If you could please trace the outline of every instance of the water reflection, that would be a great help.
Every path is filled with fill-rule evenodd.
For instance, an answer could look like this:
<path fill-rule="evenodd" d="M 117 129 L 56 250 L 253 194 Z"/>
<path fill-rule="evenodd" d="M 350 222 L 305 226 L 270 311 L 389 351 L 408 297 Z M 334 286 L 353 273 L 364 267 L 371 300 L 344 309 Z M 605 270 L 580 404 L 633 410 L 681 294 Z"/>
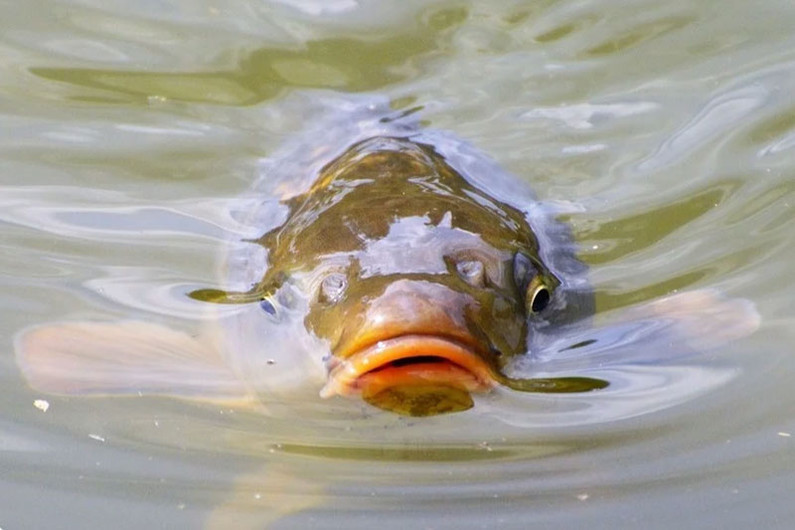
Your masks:
<path fill-rule="evenodd" d="M 269 100 L 285 93 L 287 89 L 300 87 L 331 88 L 353 92 L 374 90 L 403 81 L 415 72 L 417 64 L 428 59 L 445 47 L 449 33 L 466 20 L 467 12 L 463 9 L 432 9 L 427 16 L 418 17 L 419 23 L 405 28 L 403 32 L 384 35 L 363 33 L 360 37 L 331 37 L 317 40 L 309 39 L 299 44 L 263 47 L 249 52 L 235 53 L 237 66 L 214 71 L 198 72 L 160 72 L 111 69 L 33 66 L 29 69 L 30 73 L 43 79 L 65 83 L 86 89 L 99 89 L 96 97 L 79 96 L 79 100 L 86 101 L 147 104 L 152 97 L 185 102 L 231 105 L 249 105 Z"/>
<path fill-rule="evenodd" d="M 637 171 L 641 172 L 656 171 L 667 165 L 682 161 L 694 151 L 707 144 L 717 136 L 722 136 L 731 125 L 736 123 L 762 107 L 769 95 L 766 89 L 758 85 L 752 85 L 738 88 L 710 99 L 703 110 L 671 135 L 659 148 L 656 152 L 638 164 Z"/>

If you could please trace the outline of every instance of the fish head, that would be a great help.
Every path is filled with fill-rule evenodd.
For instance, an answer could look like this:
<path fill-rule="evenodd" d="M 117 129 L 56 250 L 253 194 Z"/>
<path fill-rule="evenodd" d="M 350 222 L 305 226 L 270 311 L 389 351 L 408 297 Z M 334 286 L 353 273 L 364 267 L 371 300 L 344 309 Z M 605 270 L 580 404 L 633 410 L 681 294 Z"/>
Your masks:
<path fill-rule="evenodd" d="M 357 395 L 381 408 L 413 416 L 423 416 L 463 410 L 473 405 L 471 394 L 490 391 L 500 380 L 502 368 L 512 357 L 526 353 L 529 333 L 551 304 L 558 281 L 550 272 L 534 267 L 531 248 L 524 251 L 492 247 L 480 235 L 455 227 L 449 212 L 436 222 L 425 216 L 394 218 L 390 230 L 382 238 L 369 240 L 353 252 L 329 256 L 319 267 L 300 280 L 309 301 L 305 323 L 308 330 L 329 343 L 330 353 L 325 360 L 329 378 L 320 395 L 324 397 Z"/>
<path fill-rule="evenodd" d="M 554 305 L 554 290 L 561 283 L 540 258 L 539 243 L 523 211 L 497 200 L 465 178 L 430 146 L 403 138 L 376 137 L 355 145 L 325 167 L 309 191 L 286 201 L 291 211 L 283 225 L 261 237 L 260 243 L 268 249 L 270 268 L 254 293 L 270 293 L 289 283 L 305 296 L 307 330 L 330 345 L 325 363 L 329 378 L 320 395 L 360 395 L 375 406 L 414 416 L 451 412 L 472 406 L 471 393 L 485 392 L 501 381 L 501 369 L 509 358 L 526 353 L 530 315 L 541 319 Z"/>

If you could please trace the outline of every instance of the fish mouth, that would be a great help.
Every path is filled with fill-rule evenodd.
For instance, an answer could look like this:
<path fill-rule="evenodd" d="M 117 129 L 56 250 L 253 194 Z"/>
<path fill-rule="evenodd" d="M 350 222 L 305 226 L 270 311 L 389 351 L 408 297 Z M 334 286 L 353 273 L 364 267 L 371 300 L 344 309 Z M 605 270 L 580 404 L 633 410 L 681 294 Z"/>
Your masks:
<path fill-rule="evenodd" d="M 402 392 L 408 391 L 415 395 L 446 391 L 468 396 L 468 392 L 486 392 L 495 386 L 492 370 L 479 354 L 470 346 L 452 338 L 415 334 L 407 334 L 378 341 L 342 359 L 335 356 L 329 364 L 329 374 L 327 383 L 320 392 L 321 397 L 361 394 L 367 401 L 385 391 L 398 389 Z"/>

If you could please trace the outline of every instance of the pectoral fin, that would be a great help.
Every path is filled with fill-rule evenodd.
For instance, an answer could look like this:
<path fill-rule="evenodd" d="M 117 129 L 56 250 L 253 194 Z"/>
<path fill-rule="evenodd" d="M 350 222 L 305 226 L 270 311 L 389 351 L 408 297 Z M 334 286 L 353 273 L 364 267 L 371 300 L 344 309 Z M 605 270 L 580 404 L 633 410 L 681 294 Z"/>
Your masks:
<path fill-rule="evenodd" d="M 669 325 L 671 337 L 695 350 L 704 351 L 750 335 L 759 329 L 761 318 L 754 304 L 747 299 L 727 297 L 715 289 L 702 289 L 674 294 L 628 310 L 625 320 L 643 321 L 656 321 Z"/>
<path fill-rule="evenodd" d="M 225 364 L 218 351 L 207 341 L 198 340 L 186 333 L 155 324 L 136 321 L 124 321 L 114 323 L 80 322 L 55 323 L 27 329 L 18 335 L 15 342 L 17 363 L 31 387 L 44 393 L 70 395 L 122 395 L 155 394 L 211 400 L 240 402 L 248 398 L 245 387 Z"/>
<path fill-rule="evenodd" d="M 674 362 L 683 358 L 711 350 L 754 333 L 759 328 L 761 319 L 753 303 L 745 299 L 728 297 L 713 288 L 679 293 L 635 306 L 615 310 L 600 316 L 601 323 L 594 328 L 578 326 L 562 329 L 539 338 L 534 357 L 517 367 L 521 372 L 533 368 L 549 373 L 573 368 L 629 364 Z"/>

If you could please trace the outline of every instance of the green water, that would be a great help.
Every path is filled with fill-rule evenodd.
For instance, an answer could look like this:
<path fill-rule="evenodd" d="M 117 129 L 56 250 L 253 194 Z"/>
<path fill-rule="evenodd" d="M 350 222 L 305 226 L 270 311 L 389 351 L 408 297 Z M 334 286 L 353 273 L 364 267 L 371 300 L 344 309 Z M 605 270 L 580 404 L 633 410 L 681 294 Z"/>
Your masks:
<path fill-rule="evenodd" d="M 793 319 L 795 240 L 795 6 L 785 1 L 617 2 L 356 2 L 352 0 L 235 2 L 0 2 L 0 340 L 0 528 L 242 528 L 450 528 L 791 528 L 795 517 L 795 418 Z M 358 403 L 306 399 L 265 412 L 155 397 L 107 398 L 53 397 L 29 389 L 14 363 L 13 336 L 28 326 L 61 320 L 146 319 L 188 329 L 208 316 L 183 294 L 191 287 L 212 285 L 221 246 L 239 225 L 227 212 L 260 176 L 263 158 L 310 127 L 319 110 L 359 98 L 389 101 L 394 109 L 417 109 L 426 126 L 453 132 L 532 185 L 539 198 L 556 204 L 575 233 L 602 311 L 679 291 L 710 287 L 754 301 L 763 319 L 757 334 L 699 355 L 669 362 L 659 356 L 615 368 L 616 385 L 594 397 L 519 396 L 504 392 L 480 400 L 466 413 L 414 420 L 380 413 Z"/>

